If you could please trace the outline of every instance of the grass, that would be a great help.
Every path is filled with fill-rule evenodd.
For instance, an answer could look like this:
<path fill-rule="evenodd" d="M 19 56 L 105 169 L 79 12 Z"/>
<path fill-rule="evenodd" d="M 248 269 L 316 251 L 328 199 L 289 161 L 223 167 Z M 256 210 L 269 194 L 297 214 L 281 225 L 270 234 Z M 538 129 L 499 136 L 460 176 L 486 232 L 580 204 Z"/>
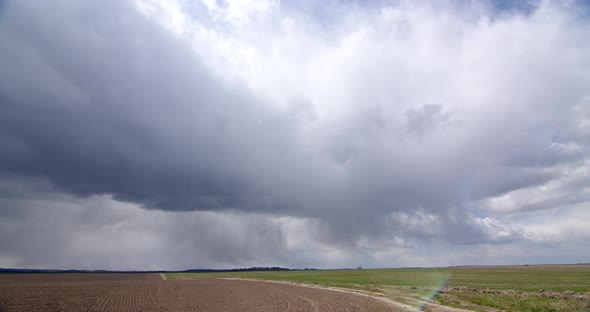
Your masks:
<path fill-rule="evenodd" d="M 522 296 L 478 293 L 451 292 L 438 299 L 443 303 L 452 306 L 460 307 L 462 302 L 467 302 L 477 306 L 493 308 L 510 311 L 537 312 L 556 312 L 560 311 L 577 312 L 586 312 L 590 311 L 590 306 L 587 301 L 577 300 L 568 300 L 553 298 Z M 485 309 L 480 310 L 485 312 Z"/>
<path fill-rule="evenodd" d="M 588 301 L 590 294 L 590 265 L 561 265 L 559 266 L 512 266 L 449 268 L 385 269 L 342 270 L 286 271 L 205 273 L 166 273 L 167 279 L 190 279 L 210 277 L 229 277 L 296 282 L 320 285 L 362 289 L 388 294 L 395 299 L 425 297 L 446 283 L 445 292 L 438 297 L 438 301 L 445 305 L 465 307 L 473 310 L 486 311 L 497 309 L 508 311 L 548 312 L 563 311 L 590 312 L 590 305 Z"/>
<path fill-rule="evenodd" d="M 167 273 L 168 279 L 189 279 L 207 277 L 233 277 L 296 282 L 324 285 L 344 284 L 365 285 L 385 285 L 408 286 L 431 286 L 441 284 L 446 278 L 448 274 L 437 269 L 410 269 L 406 270 L 396 269 L 367 269 L 363 270 L 320 270 L 298 271 L 275 271 L 253 272 L 233 272 L 211 273 Z"/>
<path fill-rule="evenodd" d="M 570 290 L 578 292 L 590 292 L 590 265 L 563 265 L 561 266 L 498 267 L 468 268 L 457 268 L 448 270 L 453 276 L 448 286 L 463 287 L 468 287 L 482 289 L 509 289 L 527 291 L 538 291 L 542 289 L 552 291 L 558 291 L 558 292 Z"/>

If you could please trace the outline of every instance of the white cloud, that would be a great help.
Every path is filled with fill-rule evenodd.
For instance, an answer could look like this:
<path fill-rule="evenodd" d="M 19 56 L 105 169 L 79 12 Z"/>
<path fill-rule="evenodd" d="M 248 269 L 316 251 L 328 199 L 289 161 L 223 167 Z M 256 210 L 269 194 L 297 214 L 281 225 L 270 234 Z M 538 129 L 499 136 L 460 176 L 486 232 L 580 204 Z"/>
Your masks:
<path fill-rule="evenodd" d="M 279 5 L 279 1 L 275 0 L 224 0 L 220 1 L 214 0 L 202 0 L 203 3 L 207 8 L 214 19 L 230 23 L 236 26 L 243 26 L 251 23 L 253 19 L 262 18 L 266 17 L 271 11 Z"/>

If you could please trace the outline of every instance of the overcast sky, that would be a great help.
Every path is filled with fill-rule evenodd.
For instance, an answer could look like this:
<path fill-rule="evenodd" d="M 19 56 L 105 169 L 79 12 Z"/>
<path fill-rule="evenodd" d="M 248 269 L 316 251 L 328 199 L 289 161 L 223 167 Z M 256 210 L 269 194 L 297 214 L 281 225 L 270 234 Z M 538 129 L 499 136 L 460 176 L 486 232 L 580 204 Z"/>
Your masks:
<path fill-rule="evenodd" d="M 0 5 L 0 267 L 80 269 L 171 269 L 270 266 L 329 268 L 590 262 L 590 10 L 580 1 L 390 1 L 202 0 L 1 0 Z"/>

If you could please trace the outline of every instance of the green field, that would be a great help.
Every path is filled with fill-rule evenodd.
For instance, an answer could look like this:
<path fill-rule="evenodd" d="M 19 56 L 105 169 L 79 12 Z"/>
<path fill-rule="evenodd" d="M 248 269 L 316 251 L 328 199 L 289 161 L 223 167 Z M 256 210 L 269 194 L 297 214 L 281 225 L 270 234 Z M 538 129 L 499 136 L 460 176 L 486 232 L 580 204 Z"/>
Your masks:
<path fill-rule="evenodd" d="M 324 286 L 349 288 L 372 292 L 402 302 L 419 306 L 419 302 L 436 295 L 436 301 L 441 304 L 479 311 L 494 311 L 498 310 L 513 311 L 577 311 L 590 312 L 590 265 L 549 265 L 547 266 L 506 266 L 484 267 L 393 269 L 330 270 L 253 272 L 193 273 L 167 273 L 167 279 L 190 279 L 212 277 L 229 277 L 306 283 Z"/>

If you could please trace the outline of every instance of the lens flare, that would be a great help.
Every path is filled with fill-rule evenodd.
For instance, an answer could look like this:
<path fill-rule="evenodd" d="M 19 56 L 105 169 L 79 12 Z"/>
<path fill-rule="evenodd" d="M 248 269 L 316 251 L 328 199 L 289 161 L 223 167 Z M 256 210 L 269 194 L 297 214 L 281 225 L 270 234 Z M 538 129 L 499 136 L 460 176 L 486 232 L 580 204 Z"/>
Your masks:
<path fill-rule="evenodd" d="M 449 273 L 450 274 L 444 276 L 441 281 L 440 285 L 436 288 L 436 290 L 431 293 L 427 298 L 419 307 L 417 311 L 422 311 L 436 298 L 447 285 L 449 281 L 451 278 L 451 274 Z"/>

